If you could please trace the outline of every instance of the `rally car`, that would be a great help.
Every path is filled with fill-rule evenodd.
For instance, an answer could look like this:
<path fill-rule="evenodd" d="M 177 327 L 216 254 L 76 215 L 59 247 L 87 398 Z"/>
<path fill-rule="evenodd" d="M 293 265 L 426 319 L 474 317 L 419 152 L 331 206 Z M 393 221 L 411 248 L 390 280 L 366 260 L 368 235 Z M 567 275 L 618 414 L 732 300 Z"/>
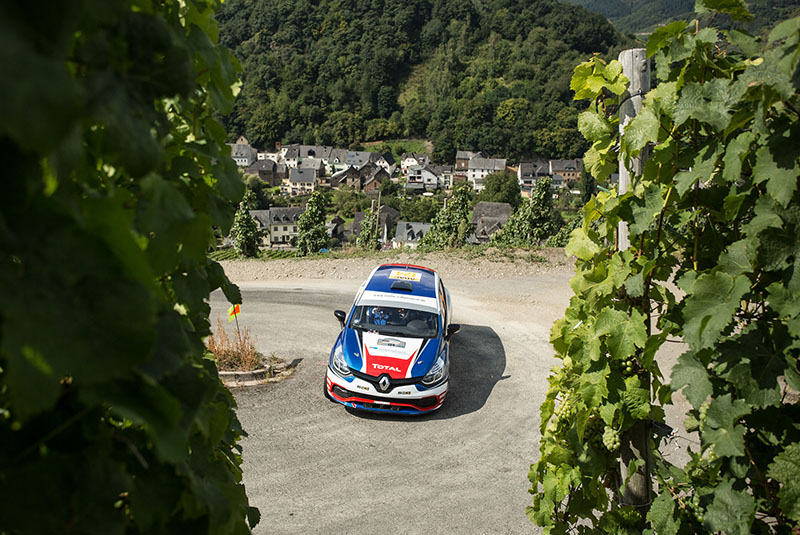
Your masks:
<path fill-rule="evenodd" d="M 331 400 L 352 408 L 370 411 L 409 414 L 419 414 L 434 411 L 442 406 L 448 389 L 449 371 L 449 340 L 461 327 L 450 322 L 452 314 L 450 295 L 436 272 L 429 268 L 404 264 L 387 264 L 376 267 L 359 289 L 350 312 L 335 310 L 334 314 L 342 328 L 331 351 L 324 393 Z"/>

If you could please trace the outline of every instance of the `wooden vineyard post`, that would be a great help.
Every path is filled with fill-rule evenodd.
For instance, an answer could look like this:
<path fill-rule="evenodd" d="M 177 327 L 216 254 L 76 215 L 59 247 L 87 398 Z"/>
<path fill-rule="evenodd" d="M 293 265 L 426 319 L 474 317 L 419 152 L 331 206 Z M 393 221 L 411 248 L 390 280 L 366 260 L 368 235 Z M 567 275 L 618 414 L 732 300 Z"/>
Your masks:
<path fill-rule="evenodd" d="M 650 476 L 650 443 L 651 435 L 649 421 L 643 420 L 638 422 L 621 436 L 620 445 L 620 467 L 623 480 L 627 482 L 621 498 L 624 505 L 631 505 L 637 508 L 644 518 L 651 502 L 652 484 Z M 650 73 L 649 62 L 644 48 L 624 50 L 619 56 L 619 60 L 623 67 L 623 73 L 630 81 L 629 91 L 620 107 L 619 127 L 621 135 L 628 124 L 641 110 L 643 97 L 650 89 Z M 621 157 L 619 164 L 619 192 L 620 196 L 632 188 L 632 179 L 642 174 L 648 151 L 645 147 L 638 157 L 627 162 Z M 618 249 L 624 250 L 630 247 L 629 233 L 627 222 L 620 222 L 618 229 Z M 634 473 L 629 473 L 629 464 L 633 461 L 645 461 Z M 649 387 L 650 380 L 649 373 L 646 379 Z"/>

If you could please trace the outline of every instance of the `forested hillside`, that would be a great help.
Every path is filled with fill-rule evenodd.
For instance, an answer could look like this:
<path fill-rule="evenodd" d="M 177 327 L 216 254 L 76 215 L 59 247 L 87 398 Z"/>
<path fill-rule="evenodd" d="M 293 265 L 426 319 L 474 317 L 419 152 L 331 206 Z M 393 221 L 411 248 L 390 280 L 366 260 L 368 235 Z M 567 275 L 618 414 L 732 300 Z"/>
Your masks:
<path fill-rule="evenodd" d="M 619 31 L 626 33 L 650 31 L 655 27 L 678 19 L 689 20 L 694 17 L 695 0 L 563 0 L 601 14 L 608 18 Z M 800 0 L 747 0 L 748 7 L 753 16 L 753 21 L 738 25 L 751 32 L 759 33 L 766 28 L 771 28 L 778 22 L 800 14 Z M 726 14 L 715 21 L 716 27 L 725 28 L 731 24 Z"/>
<path fill-rule="evenodd" d="M 603 16 L 550 0 L 490 0 L 472 3 L 459 0 L 318 0 L 228 0 L 219 15 L 222 43 L 232 49 L 243 65 L 243 86 L 232 114 L 224 120 L 231 137 L 243 133 L 258 147 L 270 147 L 275 141 L 313 143 L 343 146 L 366 141 L 413 136 L 429 138 L 434 144 L 434 160 L 451 162 L 456 149 L 485 150 L 504 157 L 577 157 L 586 147 L 576 128 L 577 108 L 568 89 L 573 67 L 594 52 L 616 55 L 623 45 L 622 38 Z"/>

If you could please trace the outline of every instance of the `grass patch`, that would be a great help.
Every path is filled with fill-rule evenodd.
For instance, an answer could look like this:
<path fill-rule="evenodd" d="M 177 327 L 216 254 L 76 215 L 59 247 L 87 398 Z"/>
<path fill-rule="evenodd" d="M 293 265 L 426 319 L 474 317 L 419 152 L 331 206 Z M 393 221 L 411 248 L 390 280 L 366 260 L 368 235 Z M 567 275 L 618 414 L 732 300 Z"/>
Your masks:
<path fill-rule="evenodd" d="M 207 349 L 214 355 L 219 370 L 226 371 L 251 371 L 261 368 L 263 364 L 262 355 L 255 350 L 255 339 L 251 337 L 249 328 L 241 329 L 235 334 L 229 335 L 224 328 L 221 318 L 218 317 L 216 334 L 212 333 L 206 340 Z"/>
<path fill-rule="evenodd" d="M 539 254 L 535 253 L 529 253 L 523 257 L 524 260 L 530 263 L 540 263 L 547 262 L 547 259 L 543 256 Z"/>

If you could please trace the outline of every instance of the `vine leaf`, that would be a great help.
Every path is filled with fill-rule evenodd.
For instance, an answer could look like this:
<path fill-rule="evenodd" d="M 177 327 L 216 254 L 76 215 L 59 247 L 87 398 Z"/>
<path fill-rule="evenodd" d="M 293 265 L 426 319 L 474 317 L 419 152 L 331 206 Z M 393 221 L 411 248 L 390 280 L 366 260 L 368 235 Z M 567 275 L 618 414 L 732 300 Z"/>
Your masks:
<path fill-rule="evenodd" d="M 723 178 L 730 182 L 735 182 L 740 178 L 742 169 L 742 164 L 744 160 L 749 153 L 750 146 L 755 139 L 755 135 L 752 132 L 748 131 L 740 134 L 728 143 L 724 158 Z"/>
<path fill-rule="evenodd" d="M 735 425 L 736 421 L 743 416 L 750 413 L 751 409 L 745 401 L 740 399 L 732 400 L 732 394 L 727 394 L 712 399 L 708 409 L 703 438 L 708 442 L 714 445 L 714 451 L 719 457 L 744 455 L 744 441 L 743 437 L 745 429 L 742 425 Z"/>
<path fill-rule="evenodd" d="M 629 314 L 615 309 L 605 308 L 599 313 L 595 326 L 595 336 L 608 335 L 607 346 L 612 357 L 619 359 L 624 359 L 634 354 L 636 348 L 643 348 L 647 339 L 644 317 L 638 310 L 632 309 Z"/>
<path fill-rule="evenodd" d="M 749 279 L 743 276 L 733 277 L 722 271 L 700 275 L 689 288 L 681 287 L 689 294 L 685 301 L 685 306 L 683 312 L 685 322 L 683 335 L 686 342 L 695 350 L 711 347 L 730 322 L 735 311 L 739 309 L 741 300 L 750 287 Z"/>
<path fill-rule="evenodd" d="M 597 113 L 590 111 L 584 111 L 578 117 L 578 129 L 585 138 L 592 143 L 597 140 L 607 136 L 612 132 L 612 127 L 608 120 L 603 116 Z"/>
<path fill-rule="evenodd" d="M 720 255 L 719 263 L 722 268 L 728 275 L 735 276 L 747 273 L 751 273 L 753 271 L 757 253 L 758 242 L 751 238 L 738 241 L 729 246 L 727 250 Z"/>
<path fill-rule="evenodd" d="M 686 29 L 687 25 L 685 21 L 680 20 L 655 29 L 648 40 L 646 47 L 646 54 L 648 58 L 652 57 L 659 50 L 666 47 Z"/>
<path fill-rule="evenodd" d="M 653 528 L 653 532 L 662 535 L 677 535 L 681 522 L 675 511 L 677 505 L 669 493 L 663 492 L 654 499 L 651 507 L 647 515 L 647 519 L 651 524 Z"/>
<path fill-rule="evenodd" d="M 778 493 L 780 500 L 780 505 L 784 513 L 791 519 L 800 523 L 800 443 L 796 442 L 787 446 L 782 453 L 775 457 L 774 461 L 769 467 L 767 475 L 773 478 L 781 484 L 781 488 Z"/>
<path fill-rule="evenodd" d="M 660 127 L 659 119 L 651 109 L 645 108 L 637 115 L 625 126 L 624 133 L 621 140 L 623 149 L 631 158 L 635 158 L 639 153 L 648 143 L 657 141 Z"/>
<path fill-rule="evenodd" d="M 676 105 L 675 116 L 675 124 L 679 126 L 692 118 L 712 126 L 717 130 L 722 131 L 727 127 L 731 119 L 730 111 L 739 96 L 728 81 L 723 79 L 715 79 L 704 84 L 696 83 L 688 83 L 683 87 Z"/>
<path fill-rule="evenodd" d="M 625 381 L 626 390 L 622 392 L 621 397 L 623 404 L 632 418 L 639 420 L 648 418 L 650 411 L 650 393 L 648 389 L 642 388 L 642 383 L 638 376 L 628 377 Z"/>
<path fill-rule="evenodd" d="M 699 360 L 692 350 L 681 355 L 673 368 L 671 378 L 671 386 L 674 391 L 678 391 L 685 386 L 687 387 L 683 393 L 686 398 L 695 409 L 699 407 L 713 392 L 713 388 L 708 376 L 707 369 Z"/>
<path fill-rule="evenodd" d="M 707 13 L 713 11 L 729 14 L 734 21 L 751 21 L 753 17 L 750 13 L 744 0 L 696 0 L 695 7 L 695 11 L 699 14 Z"/>
<path fill-rule="evenodd" d="M 719 348 L 720 354 L 719 364 L 714 371 L 735 386 L 738 396 L 755 407 L 762 408 L 781 404 L 781 387 L 778 378 L 783 375 L 786 368 L 786 362 L 781 352 L 775 350 L 773 339 L 775 333 L 765 326 L 751 324 L 743 329 L 740 335 L 724 342 Z"/>
<path fill-rule="evenodd" d="M 769 146 L 761 146 L 756 153 L 756 161 L 753 171 L 755 182 L 759 183 L 767 181 L 767 193 L 782 206 L 786 207 L 790 201 L 797 186 L 797 180 L 799 173 L 798 166 L 794 165 L 787 167 L 776 161 L 775 152 Z"/>
<path fill-rule="evenodd" d="M 577 228 L 571 232 L 570 240 L 565 250 L 566 254 L 570 256 L 573 255 L 582 260 L 590 260 L 600 251 L 600 247 L 593 238 L 582 228 Z M 593 231 L 588 231 L 594 235 Z"/>
<path fill-rule="evenodd" d="M 663 208 L 664 202 L 660 185 L 656 184 L 648 184 L 645 188 L 643 195 L 639 198 L 644 201 L 636 202 L 633 206 L 632 211 L 633 221 L 630 225 L 630 232 L 634 235 L 639 235 L 647 230 L 656 218 Z"/>
<path fill-rule="evenodd" d="M 675 175 L 676 190 L 682 196 L 700 180 L 708 180 L 713 174 L 716 168 L 717 161 L 722 152 L 717 142 L 713 141 L 707 144 L 699 151 L 692 164 L 692 169 L 688 171 L 683 171 Z"/>
<path fill-rule="evenodd" d="M 609 392 L 606 380 L 609 370 L 607 366 L 606 369 L 597 372 L 585 373 L 581 375 L 581 383 L 579 388 L 583 402 L 590 408 L 599 406 L 604 398 L 607 398 Z"/>
<path fill-rule="evenodd" d="M 751 533 L 750 527 L 752 523 L 755 510 L 755 502 L 752 496 L 746 492 L 733 489 L 733 481 L 727 479 L 715 488 L 713 501 L 706 510 L 704 527 L 712 532 L 722 532 L 732 535 L 747 535 Z"/>

